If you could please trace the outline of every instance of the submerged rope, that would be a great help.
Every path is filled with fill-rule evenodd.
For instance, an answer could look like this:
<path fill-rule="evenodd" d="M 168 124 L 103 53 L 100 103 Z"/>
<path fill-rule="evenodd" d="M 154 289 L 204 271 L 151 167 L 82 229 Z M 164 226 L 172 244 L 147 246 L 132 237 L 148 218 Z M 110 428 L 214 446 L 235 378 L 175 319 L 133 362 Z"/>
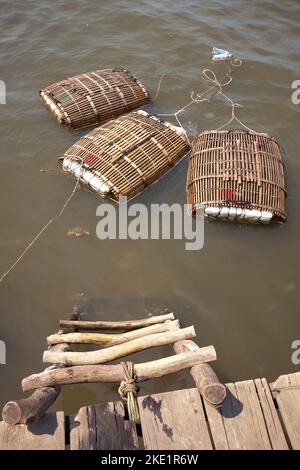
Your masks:
<path fill-rule="evenodd" d="M 73 189 L 65 201 L 63 205 L 57 215 L 50 219 L 26 247 L 17 259 L 6 272 L 3 273 L 0 279 L 1 284 L 7 276 L 15 267 L 32 247 L 39 238 L 53 222 L 60 218 L 63 213 L 74 195 L 76 191 L 80 181 L 81 171 L 83 162 L 79 157 L 75 157 L 81 160 L 81 165 L 79 174 L 74 185 Z"/>
<path fill-rule="evenodd" d="M 161 84 L 163 80 L 168 74 L 169 73 L 163 73 L 160 77 L 158 83 L 156 92 L 154 98 L 153 97 L 152 102 L 154 102 L 157 98 L 159 94 L 160 90 Z"/>
<path fill-rule="evenodd" d="M 118 391 L 120 396 L 124 402 L 127 402 L 128 414 L 130 421 L 136 424 L 140 424 L 140 419 L 138 407 L 136 399 L 139 391 L 139 387 L 136 382 L 136 376 L 134 370 L 134 366 L 133 362 L 127 361 L 129 362 L 122 362 L 120 363 L 123 369 L 124 374 L 124 378 L 121 382 Z"/>

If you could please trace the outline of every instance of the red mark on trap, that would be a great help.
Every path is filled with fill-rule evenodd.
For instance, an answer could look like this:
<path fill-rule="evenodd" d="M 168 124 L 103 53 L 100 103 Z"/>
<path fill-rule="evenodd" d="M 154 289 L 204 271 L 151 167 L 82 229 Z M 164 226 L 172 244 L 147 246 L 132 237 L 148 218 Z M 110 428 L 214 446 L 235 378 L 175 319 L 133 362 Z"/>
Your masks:
<path fill-rule="evenodd" d="M 88 155 L 84 157 L 84 162 L 86 165 L 91 167 L 92 166 L 96 164 L 99 159 L 97 156 L 92 155 Z"/>
<path fill-rule="evenodd" d="M 223 200 L 236 200 L 236 194 L 235 190 L 231 189 L 224 189 L 226 188 L 222 189 L 222 196 Z"/>

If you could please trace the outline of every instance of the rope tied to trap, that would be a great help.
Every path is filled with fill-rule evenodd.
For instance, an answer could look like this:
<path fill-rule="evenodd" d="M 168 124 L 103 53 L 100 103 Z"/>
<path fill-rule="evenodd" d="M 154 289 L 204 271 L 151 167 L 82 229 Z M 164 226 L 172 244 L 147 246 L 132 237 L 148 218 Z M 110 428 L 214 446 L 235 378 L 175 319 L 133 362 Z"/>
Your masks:
<path fill-rule="evenodd" d="M 136 375 L 134 369 L 134 364 L 130 361 L 125 362 L 121 362 L 120 365 L 122 366 L 124 374 L 124 378 L 121 382 L 119 387 L 118 392 L 122 400 L 127 403 L 128 415 L 130 421 L 136 424 L 140 424 L 140 417 L 138 408 L 137 399 L 138 393 L 140 388 L 137 384 L 137 380 Z"/>
<path fill-rule="evenodd" d="M 233 102 L 228 96 L 224 94 L 223 89 L 225 87 L 231 83 L 233 79 L 232 74 L 234 70 L 242 66 L 243 62 L 241 58 L 234 57 L 230 54 L 221 60 L 223 61 L 225 68 L 225 74 L 220 78 L 218 78 L 215 72 L 209 68 L 202 69 L 202 78 L 211 85 L 201 93 L 197 93 L 193 90 L 190 94 L 190 101 L 184 106 L 174 113 L 161 113 L 157 116 L 165 116 L 174 117 L 180 127 L 183 131 L 189 143 L 191 143 L 186 131 L 179 118 L 179 114 L 185 111 L 193 105 L 202 103 L 203 102 L 211 102 L 215 96 L 221 96 L 231 104 L 231 118 L 222 128 L 229 124 L 235 120 L 245 128 L 255 133 L 257 132 L 248 127 L 240 120 L 238 118 L 235 113 L 235 108 L 243 106 L 238 103 Z M 155 98 L 157 98 L 162 80 L 166 74 L 163 75 L 159 82 L 159 86 Z M 222 52 L 228 52 L 227 50 Z"/>

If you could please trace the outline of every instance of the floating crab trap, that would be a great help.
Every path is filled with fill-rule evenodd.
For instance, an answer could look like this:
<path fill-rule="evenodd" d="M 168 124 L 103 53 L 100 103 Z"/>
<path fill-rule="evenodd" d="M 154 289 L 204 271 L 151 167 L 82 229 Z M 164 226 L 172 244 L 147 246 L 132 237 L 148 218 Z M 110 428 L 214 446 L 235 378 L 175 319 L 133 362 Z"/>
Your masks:
<path fill-rule="evenodd" d="M 69 148 L 60 160 L 65 171 L 73 174 L 99 195 L 118 201 L 121 196 L 125 196 L 129 199 L 135 196 L 155 181 L 177 163 L 189 150 L 189 144 L 183 129 L 172 125 L 142 111 L 137 111 L 122 116 L 117 119 L 112 120 L 90 132 Z"/>
<path fill-rule="evenodd" d="M 60 123 L 64 124 L 70 128 L 77 129 L 97 125 L 142 106 L 150 100 L 150 96 L 141 82 L 134 77 L 131 73 L 124 69 L 105 69 L 81 74 L 64 80 L 44 88 L 40 92 L 40 96 L 42 101 Z"/>
<path fill-rule="evenodd" d="M 221 131 L 206 131 L 202 133 L 193 141 L 188 171 L 187 184 L 188 203 L 192 205 L 192 211 L 202 208 L 206 216 L 233 221 L 245 221 L 255 223 L 286 222 L 285 202 L 284 173 L 280 147 L 274 139 L 266 134 L 240 130 Z"/>

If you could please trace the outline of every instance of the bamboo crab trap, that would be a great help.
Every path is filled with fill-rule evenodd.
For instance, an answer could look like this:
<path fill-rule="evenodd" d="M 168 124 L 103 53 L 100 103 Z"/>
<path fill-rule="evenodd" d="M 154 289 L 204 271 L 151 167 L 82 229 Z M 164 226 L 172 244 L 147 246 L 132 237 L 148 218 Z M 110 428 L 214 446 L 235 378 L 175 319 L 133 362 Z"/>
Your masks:
<path fill-rule="evenodd" d="M 59 122 L 73 129 L 77 129 L 97 125 L 122 114 L 138 108 L 145 104 L 150 100 L 150 96 L 141 82 L 134 77 L 130 72 L 124 69 L 105 69 L 81 74 L 64 80 L 44 88 L 40 92 L 40 96 L 42 101 Z"/>
<path fill-rule="evenodd" d="M 271 137 L 266 134 L 241 130 L 204 131 L 193 141 L 187 180 L 188 203 L 192 205 L 192 211 L 202 208 L 206 216 L 231 221 L 245 221 L 253 223 L 286 222 L 284 174 L 280 148 L 279 144 Z"/>
<path fill-rule="evenodd" d="M 121 195 L 129 199 L 135 196 L 155 181 L 177 163 L 189 150 L 189 144 L 183 129 L 172 125 L 142 111 L 137 111 L 122 116 L 103 125 L 91 131 L 68 149 L 60 159 L 64 170 L 76 176 L 91 189 L 103 197 L 108 197 L 118 202 Z"/>

